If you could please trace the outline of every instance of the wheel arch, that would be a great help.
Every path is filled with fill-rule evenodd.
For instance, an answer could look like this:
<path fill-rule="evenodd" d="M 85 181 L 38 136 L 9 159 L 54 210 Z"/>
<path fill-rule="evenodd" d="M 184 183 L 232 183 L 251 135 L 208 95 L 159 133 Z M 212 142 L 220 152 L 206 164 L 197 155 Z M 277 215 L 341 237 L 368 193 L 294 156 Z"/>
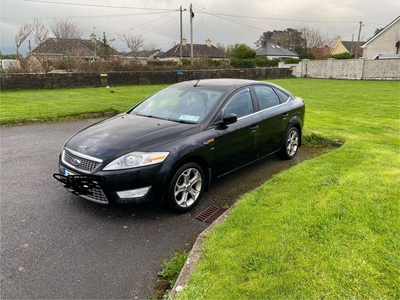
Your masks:
<path fill-rule="evenodd" d="M 301 119 L 297 116 L 294 116 L 290 121 L 286 129 L 285 134 L 286 136 L 286 134 L 290 128 L 295 127 L 299 132 L 299 148 L 302 144 L 302 123 Z"/>
<path fill-rule="evenodd" d="M 210 181 L 211 177 L 210 179 L 209 165 L 207 161 L 203 157 L 199 156 L 186 156 L 177 161 L 172 167 L 166 178 L 166 184 L 168 185 L 172 178 L 179 168 L 186 164 L 191 162 L 196 163 L 202 168 L 205 178 L 205 191 L 209 191 Z"/>

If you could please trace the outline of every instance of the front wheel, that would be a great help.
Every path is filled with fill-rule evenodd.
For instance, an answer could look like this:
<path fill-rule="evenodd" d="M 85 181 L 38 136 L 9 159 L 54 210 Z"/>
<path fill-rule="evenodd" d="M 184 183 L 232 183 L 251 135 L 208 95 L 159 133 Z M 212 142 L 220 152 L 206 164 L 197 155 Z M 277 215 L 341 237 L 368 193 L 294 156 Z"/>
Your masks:
<path fill-rule="evenodd" d="M 205 178 L 203 170 L 197 163 L 187 163 L 178 169 L 172 178 L 169 184 L 168 192 L 167 197 L 170 208 L 178 212 L 186 212 L 193 208 L 198 202 L 204 190 L 204 180 Z"/>
<path fill-rule="evenodd" d="M 299 147 L 300 135 L 298 129 L 295 127 L 291 127 L 288 131 L 283 145 L 281 150 L 278 152 L 278 156 L 283 159 L 287 159 L 287 160 L 291 159 L 295 156 L 297 152 Z"/>

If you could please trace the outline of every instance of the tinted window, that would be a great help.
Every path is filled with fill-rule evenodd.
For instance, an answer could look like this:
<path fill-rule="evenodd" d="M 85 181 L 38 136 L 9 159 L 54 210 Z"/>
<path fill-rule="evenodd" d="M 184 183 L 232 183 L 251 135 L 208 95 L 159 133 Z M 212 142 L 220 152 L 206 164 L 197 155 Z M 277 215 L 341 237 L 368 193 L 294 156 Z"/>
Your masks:
<path fill-rule="evenodd" d="M 280 103 L 279 98 L 272 88 L 267 86 L 254 86 L 254 89 L 258 98 L 260 109 L 263 110 L 277 105 Z"/>
<path fill-rule="evenodd" d="M 282 100 L 283 103 L 287 101 L 289 97 L 289 95 L 282 91 L 278 89 L 276 89 L 276 91 Z"/>
<path fill-rule="evenodd" d="M 253 108 L 252 101 L 249 89 L 248 88 L 243 90 L 242 90 L 235 94 L 231 99 L 225 108 L 224 111 L 225 114 L 229 113 L 233 113 L 237 115 L 238 118 L 248 115 L 252 113 L 253 113 Z"/>

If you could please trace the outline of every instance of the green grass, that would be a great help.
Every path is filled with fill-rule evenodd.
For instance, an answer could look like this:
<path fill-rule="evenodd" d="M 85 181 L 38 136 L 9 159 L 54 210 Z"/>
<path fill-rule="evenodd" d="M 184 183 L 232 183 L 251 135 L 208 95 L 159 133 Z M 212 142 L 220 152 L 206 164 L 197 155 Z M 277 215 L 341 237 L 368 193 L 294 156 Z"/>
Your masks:
<path fill-rule="evenodd" d="M 211 231 L 207 237 L 200 262 L 183 293 L 177 295 L 178 299 L 400 299 L 400 83 L 391 81 L 354 81 L 311 79 L 295 79 L 271 80 L 303 98 L 306 104 L 306 118 L 304 132 L 308 144 L 312 145 L 323 139 L 345 141 L 343 146 L 311 160 L 305 161 L 277 175 L 257 189 L 245 195 L 240 199 L 227 219 Z M 114 87 L 115 94 L 104 88 L 1 92 L 1 104 L 0 119 L 3 124 L 34 119 L 55 120 L 88 113 L 126 110 L 145 97 L 165 86 Z"/>
<path fill-rule="evenodd" d="M 158 275 L 162 277 L 166 280 L 167 280 L 169 287 L 172 287 L 175 283 L 178 278 L 179 274 L 185 263 L 187 258 L 188 258 L 188 253 L 186 252 L 180 253 L 176 252 L 171 260 L 163 260 L 163 268 L 159 273 Z"/>
<path fill-rule="evenodd" d="M 127 110 L 146 97 L 168 85 L 142 85 L 140 86 L 130 86 L 112 87 L 108 89 L 104 87 L 98 88 L 64 89 L 32 90 L 10 91 L 4 91 L 0 93 L 0 123 L 3 125 L 13 123 L 24 123 L 36 121 L 52 121 L 67 118 L 79 118 L 84 114 L 114 112 L 119 113 Z"/>
<path fill-rule="evenodd" d="M 305 99 L 306 107 L 305 134 L 346 141 L 342 147 L 300 164 L 279 174 L 257 189 L 247 194 L 240 199 L 227 219 L 208 234 L 200 262 L 185 289 L 177 298 L 183 299 L 400 299 L 400 103 L 399 82 L 349 81 L 302 79 L 272 80 Z"/>

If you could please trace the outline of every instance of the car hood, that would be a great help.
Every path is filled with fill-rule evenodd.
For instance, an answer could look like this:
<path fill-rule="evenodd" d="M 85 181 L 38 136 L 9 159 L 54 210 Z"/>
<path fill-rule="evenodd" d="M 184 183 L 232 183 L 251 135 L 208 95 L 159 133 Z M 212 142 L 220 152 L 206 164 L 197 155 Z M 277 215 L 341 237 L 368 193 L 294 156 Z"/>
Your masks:
<path fill-rule="evenodd" d="M 65 147 L 83 154 L 107 161 L 118 157 L 129 152 L 136 151 L 159 151 L 158 147 L 162 145 L 187 136 L 199 131 L 199 126 L 196 124 L 186 124 L 136 115 L 122 114 L 93 125 L 77 133 L 68 140 Z"/>

